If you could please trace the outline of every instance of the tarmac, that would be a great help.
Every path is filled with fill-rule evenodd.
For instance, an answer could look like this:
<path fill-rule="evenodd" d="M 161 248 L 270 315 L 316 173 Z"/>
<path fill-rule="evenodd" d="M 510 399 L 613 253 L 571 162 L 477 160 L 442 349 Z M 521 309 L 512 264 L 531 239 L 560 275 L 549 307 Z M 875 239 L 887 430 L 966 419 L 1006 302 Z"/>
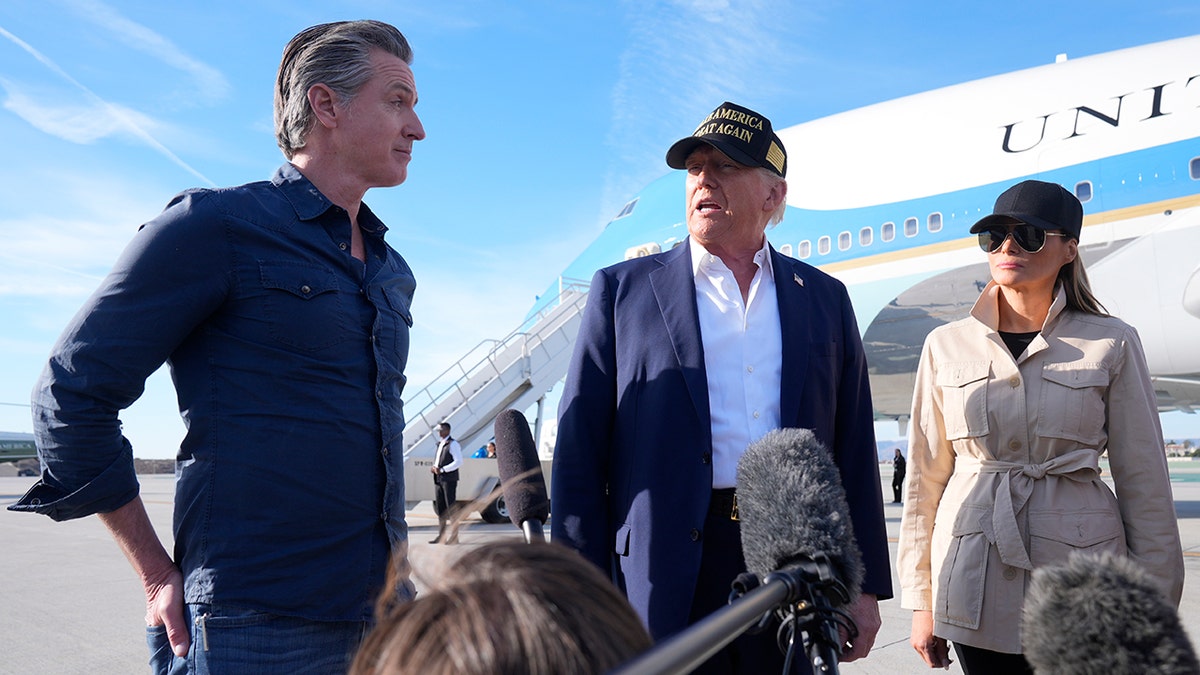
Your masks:
<path fill-rule="evenodd" d="M 148 671 L 144 634 L 144 601 L 140 586 L 126 560 L 96 517 L 58 523 L 44 517 L 10 512 L 2 508 L 16 501 L 37 479 L 0 476 L 0 668 L 0 675 L 110 674 L 123 675 Z M 1180 617 L 1194 645 L 1200 637 L 1200 462 L 1172 462 L 1172 488 L 1185 555 L 1186 577 Z M 410 555 L 418 590 L 435 580 L 449 561 L 469 548 L 502 539 L 520 540 L 521 532 L 511 524 L 489 525 L 474 516 L 465 523 L 458 546 L 430 545 L 438 524 L 428 502 L 407 513 L 412 543 Z M 857 662 L 841 664 L 843 674 L 894 675 L 930 672 L 907 643 L 911 612 L 900 609 L 898 599 L 880 603 L 883 624 L 871 655 Z M 142 497 L 160 537 L 169 540 L 174 484 L 172 475 L 142 475 Z M 900 505 L 884 505 L 893 564 L 900 517 Z M 883 494 L 890 495 L 890 464 L 881 465 Z M 962 672 L 955 663 L 949 672 Z"/>

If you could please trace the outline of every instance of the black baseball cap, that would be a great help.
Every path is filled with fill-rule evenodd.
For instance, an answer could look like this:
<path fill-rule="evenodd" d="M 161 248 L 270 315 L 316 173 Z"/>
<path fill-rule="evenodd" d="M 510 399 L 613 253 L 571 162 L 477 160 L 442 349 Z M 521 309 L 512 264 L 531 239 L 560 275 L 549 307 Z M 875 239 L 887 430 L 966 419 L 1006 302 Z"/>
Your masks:
<path fill-rule="evenodd" d="M 1079 240 L 1083 217 L 1083 207 L 1075 195 L 1058 184 L 1034 180 L 1026 180 L 1007 189 L 996 200 L 992 214 L 977 221 L 970 229 L 970 233 L 980 233 L 993 224 L 1008 224 L 1014 222 L 1023 222 L 1043 230 L 1061 230 L 1074 239 Z"/>
<path fill-rule="evenodd" d="M 782 177 L 786 177 L 787 159 L 783 143 L 773 131 L 770 120 L 756 112 L 726 101 L 708 116 L 690 136 L 674 143 L 667 152 L 666 159 L 668 166 L 675 169 L 684 169 L 686 159 L 697 146 L 703 143 L 711 146 L 743 165 L 766 168 Z"/>

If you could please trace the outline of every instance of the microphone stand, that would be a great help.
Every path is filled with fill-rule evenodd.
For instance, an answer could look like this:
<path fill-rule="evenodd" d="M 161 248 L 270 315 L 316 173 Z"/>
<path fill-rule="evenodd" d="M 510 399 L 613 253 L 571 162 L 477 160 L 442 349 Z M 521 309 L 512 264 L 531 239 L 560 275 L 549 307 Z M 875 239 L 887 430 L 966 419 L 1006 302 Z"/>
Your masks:
<path fill-rule="evenodd" d="M 837 616 L 843 613 L 833 608 L 828 597 L 829 592 L 847 603 L 850 596 L 841 582 L 835 579 L 827 559 L 820 555 L 818 561 L 805 560 L 770 573 L 760 586 L 740 595 L 729 604 L 612 672 L 618 675 L 683 675 L 692 671 L 755 624 L 761 622 L 768 613 L 778 609 L 787 611 L 786 623 L 792 623 L 791 629 L 804 631 L 804 645 L 813 662 L 816 673 L 838 675 L 838 648 Z M 794 639 L 788 649 L 788 663 L 794 646 Z M 735 584 L 735 592 L 741 591 L 740 584 Z"/>
<path fill-rule="evenodd" d="M 546 540 L 544 533 L 543 523 L 539 520 L 535 519 L 528 519 L 521 522 L 525 543 L 544 543 Z"/>

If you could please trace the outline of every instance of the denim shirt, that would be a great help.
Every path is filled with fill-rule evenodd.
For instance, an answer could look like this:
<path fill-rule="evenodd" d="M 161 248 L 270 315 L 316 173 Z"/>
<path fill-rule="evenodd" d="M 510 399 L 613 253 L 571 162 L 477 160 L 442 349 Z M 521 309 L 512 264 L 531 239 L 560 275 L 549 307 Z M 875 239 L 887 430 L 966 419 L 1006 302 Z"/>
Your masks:
<path fill-rule="evenodd" d="M 185 577 L 185 601 L 228 605 L 315 620 L 368 619 L 392 558 L 405 540 L 401 403 L 415 280 L 407 263 L 382 240 L 387 227 L 363 204 L 357 217 L 365 238 L 366 264 L 350 255 L 351 225 L 347 212 L 329 201 L 292 164 L 284 164 L 270 180 L 222 190 L 189 190 L 175 197 L 162 214 L 142 227 L 102 284 L 67 327 L 33 393 L 34 431 L 43 466 L 42 478 L 11 510 L 38 512 L 60 521 L 117 509 L 139 494 L 129 442 L 122 436 L 118 413 L 141 396 L 146 378 L 164 362 L 169 364 L 187 433 L 178 452 L 173 554 Z"/>

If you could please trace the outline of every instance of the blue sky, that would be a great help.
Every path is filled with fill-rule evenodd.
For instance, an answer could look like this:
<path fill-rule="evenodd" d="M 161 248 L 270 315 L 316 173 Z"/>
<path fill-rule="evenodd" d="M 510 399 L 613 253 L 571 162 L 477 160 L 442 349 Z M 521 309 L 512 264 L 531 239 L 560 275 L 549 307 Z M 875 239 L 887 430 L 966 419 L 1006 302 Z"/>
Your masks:
<path fill-rule="evenodd" d="M 174 193 L 191 186 L 229 185 L 267 178 L 284 159 L 273 141 L 271 86 L 282 47 L 294 33 L 317 22 L 374 17 L 397 25 L 413 44 L 420 114 L 429 137 L 417 144 L 405 185 L 368 193 L 366 201 L 390 225 L 389 241 L 408 259 L 418 278 L 409 385 L 414 392 L 484 339 L 500 338 L 517 326 L 535 299 L 631 196 L 665 172 L 664 150 L 724 99 L 767 113 L 778 128 L 904 95 L 1054 61 L 1059 52 L 1075 57 L 1200 33 L 1200 6 L 1194 0 L 1130 2 L 1065 0 L 1055 3 L 683 1 L 560 2 L 547 0 L 420 3 L 364 0 L 337 3 L 302 0 L 175 2 L 75 0 L 6 0 L 0 4 L 0 414 L 0 431 L 29 431 L 28 394 L 57 335 L 110 266 L 138 225 L 157 214 Z M 172 457 L 182 432 L 168 377 L 160 371 L 124 420 L 138 457 Z M 1164 415 L 1166 435 L 1200 437 L 1200 416 Z M 792 162 L 803 161 L 803 149 L 792 149 Z"/>

